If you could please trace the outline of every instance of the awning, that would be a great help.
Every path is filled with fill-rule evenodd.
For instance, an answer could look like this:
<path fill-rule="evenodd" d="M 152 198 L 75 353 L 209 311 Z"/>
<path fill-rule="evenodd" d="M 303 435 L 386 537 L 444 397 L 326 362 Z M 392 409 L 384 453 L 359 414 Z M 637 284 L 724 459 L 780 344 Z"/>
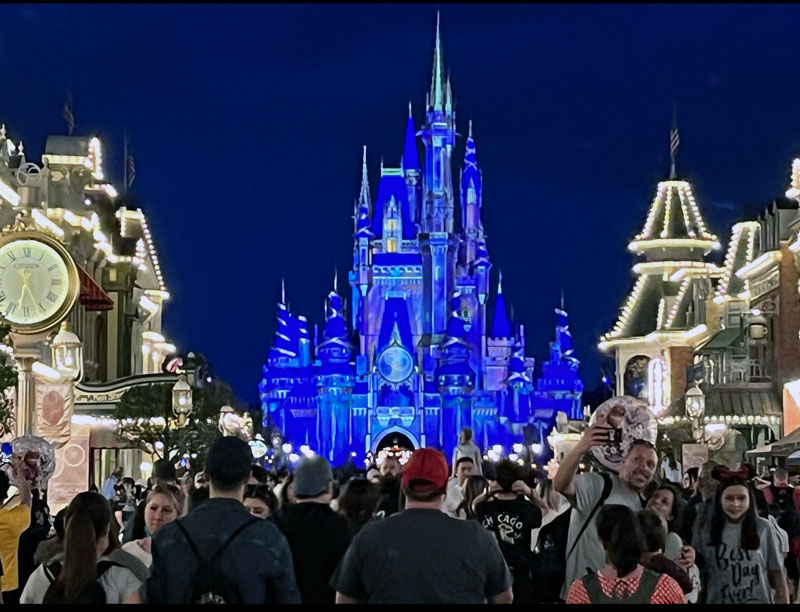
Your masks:
<path fill-rule="evenodd" d="M 702 352 L 710 350 L 723 350 L 729 347 L 735 343 L 740 339 L 742 330 L 739 328 L 727 328 L 719 331 L 704 345 L 699 348 L 697 352 Z"/>
<path fill-rule="evenodd" d="M 752 416 L 756 417 L 769 416 L 781 417 L 783 413 L 780 397 L 770 388 L 763 389 L 713 387 L 706 395 L 706 403 L 705 416 Z"/>
<path fill-rule="evenodd" d="M 764 446 L 759 447 L 746 451 L 746 454 L 754 456 L 769 456 L 772 451 L 773 444 L 769 444 Z"/>
<path fill-rule="evenodd" d="M 87 311 L 104 311 L 113 309 L 114 305 L 113 301 L 82 267 L 78 266 L 81 287 L 80 296 L 80 303 L 84 306 Z"/>
<path fill-rule="evenodd" d="M 793 431 L 781 439 L 772 444 L 772 456 L 784 457 L 788 456 L 796 450 L 800 450 L 800 428 Z"/>
<path fill-rule="evenodd" d="M 800 451 L 795 451 L 789 455 L 786 459 L 785 465 L 788 467 L 793 467 L 800 466 Z"/>

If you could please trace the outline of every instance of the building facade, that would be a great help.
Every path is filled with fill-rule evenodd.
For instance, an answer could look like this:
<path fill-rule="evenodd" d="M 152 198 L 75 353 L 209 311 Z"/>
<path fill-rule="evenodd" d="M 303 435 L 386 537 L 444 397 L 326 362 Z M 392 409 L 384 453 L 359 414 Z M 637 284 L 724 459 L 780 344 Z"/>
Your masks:
<path fill-rule="evenodd" d="M 19 370 L 19 384 L 28 387 L 29 395 L 20 388 L 15 409 L 19 435 L 32 434 L 48 439 L 56 448 L 56 472 L 47 491 L 53 508 L 93 481 L 101 480 L 120 462 L 133 477 L 147 476 L 139 471 L 143 455 L 135 443 L 121 442 L 115 434 L 114 410 L 124 391 L 137 385 L 176 380 L 177 376 L 163 371 L 163 362 L 177 350 L 162 334 L 163 305 L 169 298 L 152 236 L 143 209 L 126 203 L 106 176 L 100 138 L 79 136 L 51 136 L 47 140 L 40 165 L 27 161 L 22 145 L 13 143 L 3 126 L 0 130 L 0 225 L 4 244 L 12 245 L 20 228 L 26 236 L 63 247 L 65 261 L 77 271 L 72 289 L 78 295 L 61 317 L 34 331 L 19 315 L 19 310 L 36 312 L 42 306 L 28 300 L 23 291 L 19 300 L 0 298 L 0 310 L 5 320 L 15 322 L 6 345 L 0 347 L 12 356 Z M 82 345 L 82 363 L 75 381 L 59 380 L 51 346 L 65 321 Z M 11 249 L 6 262 L 35 272 L 36 262 L 17 264 L 31 254 L 24 248 Z M 52 277 L 54 288 L 62 279 Z M 57 299 L 53 292 L 46 299 Z"/>
<path fill-rule="evenodd" d="M 485 451 L 499 443 L 509 455 L 543 442 L 559 410 L 576 419 L 582 418 L 581 394 L 583 388 L 564 310 L 559 308 L 556 336 L 542 380 L 534 382 L 533 359 L 525 356 L 525 328 L 509 320 L 500 276 L 495 291 L 490 278 L 491 264 L 482 223 L 483 185 L 470 121 L 459 178 L 453 171 L 456 148 L 456 118 L 450 81 L 446 78 L 438 27 L 424 124 L 417 130 L 410 104 L 401 167 L 382 167 L 375 200 L 370 193 L 365 147 L 360 194 L 355 205 L 353 265 L 348 275 L 350 294 L 348 313 L 335 285 L 327 300 L 323 337 L 312 339 L 306 317 L 289 312 L 284 293 L 278 307 L 278 327 L 259 386 L 264 422 L 278 428 L 290 443 L 307 445 L 337 465 L 395 443 L 408 449 L 429 446 L 442 449 L 449 457 L 463 427 L 473 428 L 476 442 Z"/>

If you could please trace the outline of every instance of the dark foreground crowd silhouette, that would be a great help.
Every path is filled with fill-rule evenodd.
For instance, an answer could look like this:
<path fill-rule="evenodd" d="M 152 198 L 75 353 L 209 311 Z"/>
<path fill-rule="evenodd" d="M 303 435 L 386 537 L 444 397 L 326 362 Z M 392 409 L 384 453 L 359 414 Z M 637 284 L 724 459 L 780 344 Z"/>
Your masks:
<path fill-rule="evenodd" d="M 416 449 L 404 465 L 393 455 L 367 470 L 335 471 L 321 456 L 303 458 L 292 472 L 276 475 L 253 464 L 249 444 L 235 437 L 219 437 L 208 450 L 204 470 L 190 479 L 188 472 L 178 479 L 175 465 L 159 460 L 148 483 L 136 483 L 117 469 L 98 491 L 81 492 L 51 520 L 48 508 L 28 483 L 24 463 L 13 457 L 9 472 L 0 471 L 0 549 L 3 603 L 519 603 L 786 603 L 797 600 L 800 541 L 800 488 L 793 488 L 786 470 L 778 468 L 757 478 L 749 464 L 731 468 L 709 462 L 687 472 L 688 483 L 667 483 L 656 447 L 639 439 L 628 449 L 618 473 L 581 469 L 586 451 L 609 440 L 603 426 L 587 428 L 574 449 L 546 474 L 523 468 L 509 460 L 486 464 L 466 428 L 450 462 L 437 449 Z"/>

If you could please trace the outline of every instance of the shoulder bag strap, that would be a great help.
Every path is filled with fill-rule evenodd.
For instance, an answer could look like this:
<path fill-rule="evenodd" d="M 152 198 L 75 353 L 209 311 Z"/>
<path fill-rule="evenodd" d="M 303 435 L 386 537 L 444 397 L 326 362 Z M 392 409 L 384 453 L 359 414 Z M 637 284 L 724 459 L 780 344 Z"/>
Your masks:
<path fill-rule="evenodd" d="M 200 554 L 196 547 L 187 530 L 182 524 L 180 519 L 177 519 L 175 522 L 178 527 L 182 532 L 185 538 L 189 544 L 192 551 L 195 556 L 201 564 L 206 562 Z"/>
<path fill-rule="evenodd" d="M 600 498 L 595 506 L 582 526 L 572 546 L 567 554 L 568 559 L 576 547 L 578 542 L 586 530 L 599 509 L 610 495 L 613 484 L 609 475 L 603 472 L 600 472 L 601 477 L 603 478 L 604 484 L 603 490 Z"/>

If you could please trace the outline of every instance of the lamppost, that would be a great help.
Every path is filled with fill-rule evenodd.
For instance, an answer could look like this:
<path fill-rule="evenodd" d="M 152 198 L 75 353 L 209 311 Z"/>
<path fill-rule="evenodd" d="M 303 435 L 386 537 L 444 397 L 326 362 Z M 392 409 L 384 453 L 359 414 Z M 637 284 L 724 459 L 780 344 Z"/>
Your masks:
<path fill-rule="evenodd" d="M 705 395 L 697 383 L 686 392 L 685 397 L 685 410 L 688 418 L 692 419 L 692 427 L 693 437 L 697 443 L 703 443 L 704 431 L 700 424 L 700 420 L 704 414 L 705 406 Z"/>
<path fill-rule="evenodd" d="M 78 382 L 82 376 L 82 366 L 83 362 L 82 353 L 82 343 L 76 334 L 72 331 L 68 322 L 62 322 L 60 330 L 53 340 L 51 346 L 52 362 L 55 369 L 64 377 L 74 382 Z"/>
<path fill-rule="evenodd" d="M 180 428 L 184 426 L 188 417 L 191 413 L 193 408 L 192 401 L 192 390 L 186 379 L 185 375 L 181 374 L 178 380 L 172 390 L 172 406 L 173 412 L 178 419 Z"/>

